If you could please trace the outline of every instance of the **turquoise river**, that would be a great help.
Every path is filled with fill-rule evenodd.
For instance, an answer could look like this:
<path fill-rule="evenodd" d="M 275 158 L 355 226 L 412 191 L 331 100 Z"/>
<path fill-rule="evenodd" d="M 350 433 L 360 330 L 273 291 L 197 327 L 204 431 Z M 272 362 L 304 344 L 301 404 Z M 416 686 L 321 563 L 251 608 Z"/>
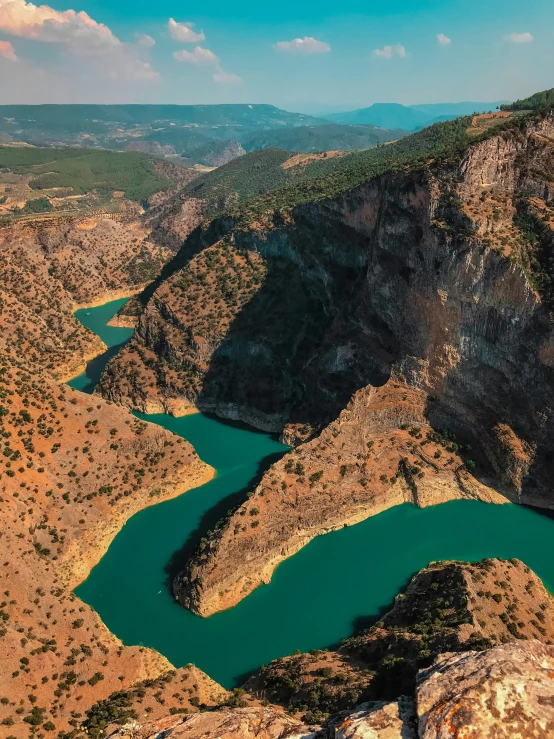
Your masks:
<path fill-rule="evenodd" d="M 520 558 L 538 574 L 552 591 L 554 584 L 554 519 L 531 510 L 513 505 L 498 506 L 468 501 L 457 501 L 422 510 L 405 503 L 359 524 L 318 538 L 278 568 L 271 583 L 260 588 L 234 608 L 203 620 L 175 604 L 168 587 L 168 576 L 182 560 L 182 553 L 193 545 L 199 532 L 205 532 L 245 491 L 253 477 L 286 449 L 270 436 L 198 414 L 178 419 L 166 415 L 142 416 L 146 420 L 157 423 L 189 440 L 202 459 L 217 469 L 216 479 L 175 499 L 143 510 L 128 522 L 114 540 L 105 556 L 75 593 L 96 609 L 108 627 L 127 645 L 145 645 L 161 651 L 176 667 L 192 662 L 226 687 L 232 687 L 251 671 L 277 657 L 299 650 L 332 646 L 387 609 L 414 572 L 436 559 L 476 560 L 486 557 Z M 106 342 L 112 355 L 133 331 L 105 326 L 124 301 L 116 301 L 98 308 L 77 312 L 77 318 Z M 90 393 L 107 356 L 93 361 L 87 372 L 69 384 Z"/>

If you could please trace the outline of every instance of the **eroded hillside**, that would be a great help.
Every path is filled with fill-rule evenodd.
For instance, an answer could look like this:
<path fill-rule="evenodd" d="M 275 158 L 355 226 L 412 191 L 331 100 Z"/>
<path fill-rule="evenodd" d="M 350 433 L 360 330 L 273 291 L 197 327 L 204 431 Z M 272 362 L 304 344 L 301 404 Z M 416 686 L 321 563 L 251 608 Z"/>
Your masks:
<path fill-rule="evenodd" d="M 27 356 L 60 379 L 68 379 L 84 371 L 85 361 L 102 352 L 103 343 L 81 325 L 72 315 L 76 307 L 95 305 L 137 292 L 157 275 L 171 254 L 167 248 L 158 246 L 148 239 L 148 233 L 136 212 L 124 222 L 97 218 L 79 219 L 53 223 L 30 222 L 0 229 L 0 265 L 2 305 L 2 335 L 0 340 L 4 346 L 15 346 L 19 357 Z"/>
<path fill-rule="evenodd" d="M 0 604 L 2 653 L 0 723 L 12 736 L 27 737 L 32 727 L 55 726 L 58 732 L 77 722 L 86 706 L 114 691 L 124 689 L 141 680 L 160 678 L 172 667 L 159 653 L 140 647 L 125 647 L 107 630 L 95 612 L 70 592 L 100 559 L 118 530 L 136 511 L 200 485 L 212 478 L 213 470 L 199 460 L 189 443 L 154 425 L 139 421 L 123 410 L 47 379 L 29 362 L 22 363 L 3 352 L 0 370 L 0 483 L 2 514 L 0 545 L 2 563 Z M 215 695 L 221 689 L 201 676 L 200 681 L 186 677 L 182 701 L 197 694 L 191 685 L 201 682 L 206 702 L 211 684 Z"/>

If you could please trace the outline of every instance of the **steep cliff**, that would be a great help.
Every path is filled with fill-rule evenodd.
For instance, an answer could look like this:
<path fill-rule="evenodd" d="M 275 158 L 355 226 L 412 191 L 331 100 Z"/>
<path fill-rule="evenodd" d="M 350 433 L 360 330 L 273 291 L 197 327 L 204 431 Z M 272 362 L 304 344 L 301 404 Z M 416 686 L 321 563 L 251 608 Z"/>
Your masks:
<path fill-rule="evenodd" d="M 456 497 L 519 501 L 552 507 L 552 434 L 554 430 L 554 324 L 551 317 L 553 236 L 554 116 L 549 112 L 483 136 L 480 120 L 469 121 L 469 135 L 478 137 L 460 154 L 382 174 L 341 194 L 263 214 L 257 206 L 194 231 L 147 302 L 133 341 L 108 367 L 99 389 L 106 397 L 134 408 L 182 413 L 192 406 L 282 433 L 284 439 L 300 446 L 292 459 L 276 463 L 247 503 L 259 511 L 257 530 L 245 530 L 242 505 L 175 583 L 180 601 L 203 615 L 234 604 L 271 575 L 276 564 L 322 532 L 363 518 L 406 499 L 422 505 Z"/>

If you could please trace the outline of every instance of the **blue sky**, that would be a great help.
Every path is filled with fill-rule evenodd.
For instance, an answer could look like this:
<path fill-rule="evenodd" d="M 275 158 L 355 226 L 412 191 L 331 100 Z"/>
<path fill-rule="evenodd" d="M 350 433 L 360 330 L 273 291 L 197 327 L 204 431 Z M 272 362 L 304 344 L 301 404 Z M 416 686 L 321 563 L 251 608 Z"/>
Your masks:
<path fill-rule="evenodd" d="M 554 1 L 484 0 L 388 0 L 299 1 L 207 0 L 197 4 L 163 0 L 55 0 L 40 7 L 22 0 L 0 0 L 0 102 L 173 102 L 177 103 L 264 102 L 307 112 L 327 109 L 363 107 L 374 102 L 426 103 L 468 100 L 485 101 L 513 98 L 554 86 Z"/>

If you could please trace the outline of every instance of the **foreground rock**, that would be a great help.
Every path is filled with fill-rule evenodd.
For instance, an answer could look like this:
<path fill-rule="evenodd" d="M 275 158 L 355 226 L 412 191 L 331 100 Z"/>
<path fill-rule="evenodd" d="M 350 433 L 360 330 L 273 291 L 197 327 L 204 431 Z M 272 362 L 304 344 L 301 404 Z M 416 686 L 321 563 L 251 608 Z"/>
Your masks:
<path fill-rule="evenodd" d="M 420 673 L 418 677 L 417 700 L 419 739 L 509 739 L 547 738 L 554 735 L 554 706 L 552 684 L 554 676 L 554 647 L 533 641 L 526 643 L 512 643 L 480 653 L 445 654 L 438 658 L 431 668 Z"/>
<path fill-rule="evenodd" d="M 416 724 L 416 713 L 414 701 L 405 697 L 393 702 L 387 703 L 377 702 L 361 704 L 354 712 L 336 715 L 325 724 L 325 734 L 338 739 L 417 739 Z"/>
<path fill-rule="evenodd" d="M 177 716 L 146 724 L 132 723 L 109 734 L 110 737 L 128 737 L 134 739 L 153 739 L 160 736 L 183 739 L 201 737 L 205 739 L 249 739 L 254 736 L 260 739 L 280 739 L 285 736 L 289 739 L 311 739 L 315 736 L 317 729 L 311 729 L 300 721 L 273 707 L 256 707 L 250 708 L 224 709 L 212 712 L 197 714 L 185 718 Z"/>
<path fill-rule="evenodd" d="M 317 736 L 321 739 L 531 739 L 547 739 L 554 735 L 554 708 L 552 698 L 552 683 L 554 671 L 554 648 L 535 641 L 514 642 L 484 651 L 441 655 L 430 668 L 419 673 L 415 701 L 405 697 L 396 702 L 362 704 L 354 712 L 335 715 L 320 728 L 306 725 L 272 707 L 264 708 L 227 709 L 186 717 L 171 717 L 152 723 L 132 722 L 110 733 L 111 737 L 135 739 L 182 739 L 243 739 Z"/>

